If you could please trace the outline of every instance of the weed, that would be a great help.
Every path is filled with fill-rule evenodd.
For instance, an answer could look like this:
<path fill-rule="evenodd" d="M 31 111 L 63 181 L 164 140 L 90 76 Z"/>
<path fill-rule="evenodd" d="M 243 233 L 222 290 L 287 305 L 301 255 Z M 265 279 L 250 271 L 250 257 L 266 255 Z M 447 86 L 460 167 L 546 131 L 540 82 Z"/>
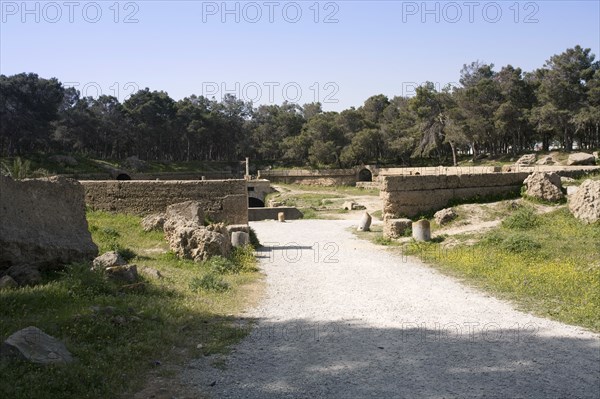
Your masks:
<path fill-rule="evenodd" d="M 251 227 L 249 229 L 249 239 L 251 246 L 255 249 L 257 249 L 261 247 L 262 246 L 256 234 L 255 230 Z"/>
<path fill-rule="evenodd" d="M 379 245 L 388 246 L 393 244 L 393 241 L 389 238 L 382 235 L 377 235 L 373 240 L 373 242 Z"/>
<path fill-rule="evenodd" d="M 234 248 L 231 256 L 232 262 L 238 266 L 241 272 L 254 272 L 258 270 L 256 258 L 254 252 L 254 248 L 250 245 L 246 245 L 246 246 Z"/>
<path fill-rule="evenodd" d="M 534 209 L 528 206 L 520 207 L 516 212 L 504 219 L 501 226 L 510 229 L 519 229 L 523 230 L 535 228 L 539 223 L 539 218 Z"/>
<path fill-rule="evenodd" d="M 303 208 L 299 210 L 301 211 L 303 215 L 302 218 L 305 219 L 316 219 L 318 218 L 318 214 L 315 209 L 311 208 Z"/>
<path fill-rule="evenodd" d="M 216 274 L 210 273 L 200 277 L 194 277 L 190 283 L 190 290 L 197 292 L 201 290 L 217 292 L 224 292 L 230 289 L 229 284 Z"/>
<path fill-rule="evenodd" d="M 0 172 L 5 175 L 10 177 L 16 180 L 21 180 L 31 176 L 31 162 L 28 160 L 24 160 L 20 157 L 16 157 L 11 164 L 2 162 L 0 165 Z"/>
<path fill-rule="evenodd" d="M 206 264 L 211 272 L 217 274 L 232 274 L 237 273 L 241 270 L 241 266 L 224 257 L 220 256 L 214 256 L 207 261 L 206 260 Z"/>
<path fill-rule="evenodd" d="M 530 252 L 541 248 L 541 244 L 532 239 L 528 236 L 522 233 L 514 233 L 516 234 L 511 234 L 505 237 L 504 240 L 499 243 L 499 247 L 502 249 L 512 253 L 521 253 Z"/>

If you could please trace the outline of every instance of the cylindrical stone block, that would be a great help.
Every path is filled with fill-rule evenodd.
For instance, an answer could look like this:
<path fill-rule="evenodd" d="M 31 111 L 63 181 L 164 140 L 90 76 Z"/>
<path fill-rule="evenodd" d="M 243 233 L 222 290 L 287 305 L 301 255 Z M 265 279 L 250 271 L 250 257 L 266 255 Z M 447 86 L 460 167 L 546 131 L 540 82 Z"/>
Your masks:
<path fill-rule="evenodd" d="M 248 244 L 249 242 L 249 237 L 248 233 L 241 231 L 233 231 L 231 235 L 231 242 L 233 247 L 241 247 Z"/>
<path fill-rule="evenodd" d="M 368 212 L 365 212 L 362 217 L 359 223 L 357 230 L 360 231 L 370 231 L 370 227 L 372 220 L 372 218 Z"/>
<path fill-rule="evenodd" d="M 285 222 L 285 213 L 283 212 L 279 212 L 278 215 L 278 221 L 281 222 Z"/>
<path fill-rule="evenodd" d="M 417 241 L 430 241 L 431 239 L 430 222 L 427 220 L 420 220 L 412 223 L 412 237 Z"/>

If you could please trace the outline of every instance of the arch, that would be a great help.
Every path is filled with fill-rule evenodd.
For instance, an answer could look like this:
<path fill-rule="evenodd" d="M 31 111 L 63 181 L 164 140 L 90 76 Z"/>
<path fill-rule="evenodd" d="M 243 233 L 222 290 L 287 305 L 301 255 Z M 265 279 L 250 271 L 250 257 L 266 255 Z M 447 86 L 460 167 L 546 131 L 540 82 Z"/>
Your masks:
<path fill-rule="evenodd" d="M 127 180 L 131 180 L 131 178 L 128 174 L 124 173 L 121 173 L 117 175 L 116 180 L 120 180 L 124 181 Z"/>
<path fill-rule="evenodd" d="M 372 180 L 372 173 L 369 169 L 365 168 L 361 170 L 360 170 L 358 174 L 358 181 L 365 182 L 371 182 Z"/>
<path fill-rule="evenodd" d="M 258 207 L 262 208 L 265 206 L 263 201 L 257 198 L 252 197 L 248 197 L 248 206 L 252 208 L 254 208 Z"/>

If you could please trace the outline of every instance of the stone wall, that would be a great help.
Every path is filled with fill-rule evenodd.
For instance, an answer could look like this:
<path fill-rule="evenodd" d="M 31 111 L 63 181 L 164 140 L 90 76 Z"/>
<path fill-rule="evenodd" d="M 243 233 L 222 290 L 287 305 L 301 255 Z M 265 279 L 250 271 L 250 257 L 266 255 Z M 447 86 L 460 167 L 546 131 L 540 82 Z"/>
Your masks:
<path fill-rule="evenodd" d="M 91 260 L 97 255 L 98 249 L 92 241 L 85 214 L 84 189 L 77 181 L 64 178 L 34 179 L 19 181 L 0 175 L 0 272 L 14 265 L 23 264 L 40 268 L 52 267 L 74 262 Z"/>
<path fill-rule="evenodd" d="M 415 217 L 420 214 L 441 209 L 447 206 L 451 200 L 467 200 L 479 197 L 484 197 L 500 195 L 519 195 L 524 179 L 528 176 L 529 172 L 519 172 L 515 173 L 488 173 L 464 175 L 410 175 L 382 176 L 382 190 L 380 194 L 383 201 L 383 212 L 385 218 Z"/>
<path fill-rule="evenodd" d="M 596 173 L 600 171 L 600 166 L 574 166 L 552 165 L 535 165 L 531 166 L 509 165 L 503 166 L 464 166 L 454 167 L 450 166 L 424 167 L 380 168 L 376 170 L 377 180 L 381 181 L 386 176 L 413 175 L 429 176 L 434 175 L 464 175 L 487 174 L 502 172 L 524 172 L 529 173 L 537 171 L 540 172 L 555 172 L 562 176 L 571 177 L 578 177 L 592 173 Z"/>
<path fill-rule="evenodd" d="M 348 185 L 353 186 L 358 179 L 356 169 L 334 169 L 312 170 L 291 169 L 289 170 L 260 170 L 258 174 L 258 179 L 268 179 L 271 183 L 299 184 L 325 186 Z"/>
<path fill-rule="evenodd" d="M 129 181 L 81 181 L 85 191 L 85 201 L 92 209 L 142 215 L 164 211 L 168 205 L 189 200 L 199 201 L 203 205 L 203 209 L 207 217 L 216 222 L 225 222 L 229 224 L 246 224 L 248 220 L 248 200 L 246 184 L 246 180 L 217 180 L 195 181 L 146 181 L 133 180 Z"/>
<path fill-rule="evenodd" d="M 249 198 L 254 198 L 258 200 L 263 203 L 263 207 L 265 202 L 266 196 L 270 193 L 274 191 L 271 187 L 269 180 L 261 179 L 260 180 L 256 179 L 257 180 L 251 180 L 247 181 L 247 186 L 248 194 Z"/>

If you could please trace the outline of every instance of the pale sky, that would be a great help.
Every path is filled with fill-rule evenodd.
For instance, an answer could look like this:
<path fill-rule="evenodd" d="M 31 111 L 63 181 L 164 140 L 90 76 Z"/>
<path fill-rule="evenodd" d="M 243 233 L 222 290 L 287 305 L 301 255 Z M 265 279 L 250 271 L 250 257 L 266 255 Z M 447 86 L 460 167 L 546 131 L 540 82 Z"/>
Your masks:
<path fill-rule="evenodd" d="M 511 64 L 527 71 L 541 67 L 548 58 L 578 44 L 600 56 L 600 1 L 471 1 L 443 2 L 379 1 L 258 1 L 254 2 L 168 1 L 112 1 L 1 2 L 0 55 L 0 73 L 7 75 L 31 71 L 47 78 L 53 77 L 75 86 L 85 94 L 94 96 L 98 93 L 116 95 L 122 101 L 133 91 L 144 87 L 166 91 L 176 100 L 192 94 L 221 98 L 226 92 L 258 104 L 279 104 L 285 100 L 301 103 L 321 101 L 325 110 L 339 110 L 360 105 L 372 94 L 411 95 L 415 86 L 429 80 L 440 87 L 457 81 L 463 64 L 479 60 L 501 66 Z"/>

